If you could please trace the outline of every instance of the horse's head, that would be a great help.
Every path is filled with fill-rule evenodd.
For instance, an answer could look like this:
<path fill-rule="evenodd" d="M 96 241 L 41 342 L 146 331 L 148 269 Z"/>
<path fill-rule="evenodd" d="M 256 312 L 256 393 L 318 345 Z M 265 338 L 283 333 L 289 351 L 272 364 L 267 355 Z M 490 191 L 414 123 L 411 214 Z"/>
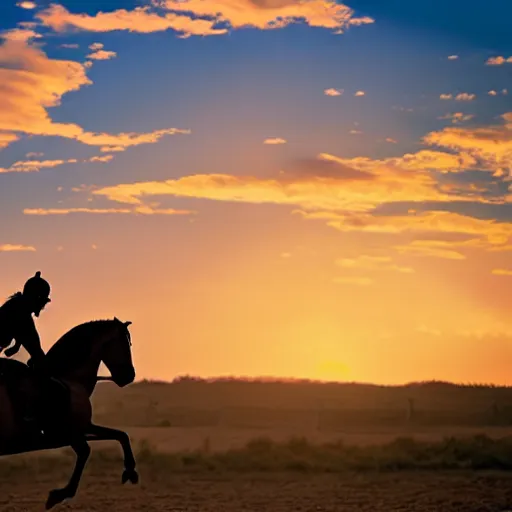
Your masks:
<path fill-rule="evenodd" d="M 131 336 L 128 328 L 132 321 L 123 322 L 116 318 L 112 322 L 112 329 L 103 344 L 102 348 L 101 359 L 111 373 L 112 379 L 118 386 L 123 387 L 133 382 L 135 378 L 135 371 L 132 360 L 131 347 Z"/>

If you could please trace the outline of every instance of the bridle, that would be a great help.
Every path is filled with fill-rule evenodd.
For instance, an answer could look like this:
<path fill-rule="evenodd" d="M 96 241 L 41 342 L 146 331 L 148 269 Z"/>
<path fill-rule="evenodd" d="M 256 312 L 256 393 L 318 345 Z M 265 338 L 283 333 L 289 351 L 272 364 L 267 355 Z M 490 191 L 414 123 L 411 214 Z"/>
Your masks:
<path fill-rule="evenodd" d="M 114 382 L 114 380 L 112 376 L 97 376 L 96 378 L 97 382 L 108 381 Z M 130 347 L 132 346 L 131 335 L 127 328 L 127 339 Z"/>

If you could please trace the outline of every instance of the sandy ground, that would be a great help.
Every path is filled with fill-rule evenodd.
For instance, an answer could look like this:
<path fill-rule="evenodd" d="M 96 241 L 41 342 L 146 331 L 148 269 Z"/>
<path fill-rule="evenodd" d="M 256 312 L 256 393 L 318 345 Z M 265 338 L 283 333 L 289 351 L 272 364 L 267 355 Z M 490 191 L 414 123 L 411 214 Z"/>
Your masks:
<path fill-rule="evenodd" d="M 223 475 L 202 474 L 154 475 L 141 473 L 141 483 L 137 486 L 122 486 L 116 474 L 94 474 L 86 471 L 78 496 L 71 502 L 55 507 L 54 511 L 109 512 L 125 511 L 164 512 L 390 512 L 499 512 L 512 509 L 512 475 L 504 473 L 415 473 L 336 475 L 271 474 Z M 5 512 L 43 511 L 48 490 L 65 482 L 64 473 L 36 478 L 35 482 L 2 481 L 0 485 L 0 511 Z"/>

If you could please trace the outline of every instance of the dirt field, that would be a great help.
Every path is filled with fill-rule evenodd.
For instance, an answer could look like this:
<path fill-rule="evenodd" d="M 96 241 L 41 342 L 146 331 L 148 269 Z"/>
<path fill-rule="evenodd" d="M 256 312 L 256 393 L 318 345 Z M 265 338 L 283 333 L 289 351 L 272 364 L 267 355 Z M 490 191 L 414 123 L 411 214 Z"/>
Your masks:
<path fill-rule="evenodd" d="M 423 473 L 331 475 L 270 474 L 220 475 L 205 474 L 165 476 L 141 472 L 141 483 L 137 486 L 120 486 L 120 475 L 112 471 L 106 474 L 89 471 L 85 473 L 80 493 L 73 501 L 55 508 L 54 511 L 143 512 L 344 512 L 501 512 L 512 508 L 512 475 L 505 473 L 473 473 L 431 472 Z M 64 483 L 66 472 L 59 472 L 38 477 L 34 482 L 25 482 L 21 479 L 0 482 L 0 511 L 5 512 L 39 512 L 43 510 L 48 490 Z"/>

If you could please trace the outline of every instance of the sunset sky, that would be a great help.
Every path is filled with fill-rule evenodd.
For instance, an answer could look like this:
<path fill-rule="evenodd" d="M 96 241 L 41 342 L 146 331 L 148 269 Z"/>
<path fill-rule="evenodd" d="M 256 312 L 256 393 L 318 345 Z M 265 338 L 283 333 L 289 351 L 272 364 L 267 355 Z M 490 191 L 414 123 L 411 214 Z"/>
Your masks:
<path fill-rule="evenodd" d="M 182 374 L 292 377 L 396 384 L 425 379 L 512 384 L 512 69 L 511 2 L 351 0 L 346 4 L 323 0 L 68 0 L 60 2 L 1 0 L 0 9 L 0 297 L 7 298 L 39 269 L 52 285 L 52 302 L 37 321 L 45 350 L 68 329 L 87 320 L 114 317 L 130 321 L 137 378 L 171 379 Z"/>

